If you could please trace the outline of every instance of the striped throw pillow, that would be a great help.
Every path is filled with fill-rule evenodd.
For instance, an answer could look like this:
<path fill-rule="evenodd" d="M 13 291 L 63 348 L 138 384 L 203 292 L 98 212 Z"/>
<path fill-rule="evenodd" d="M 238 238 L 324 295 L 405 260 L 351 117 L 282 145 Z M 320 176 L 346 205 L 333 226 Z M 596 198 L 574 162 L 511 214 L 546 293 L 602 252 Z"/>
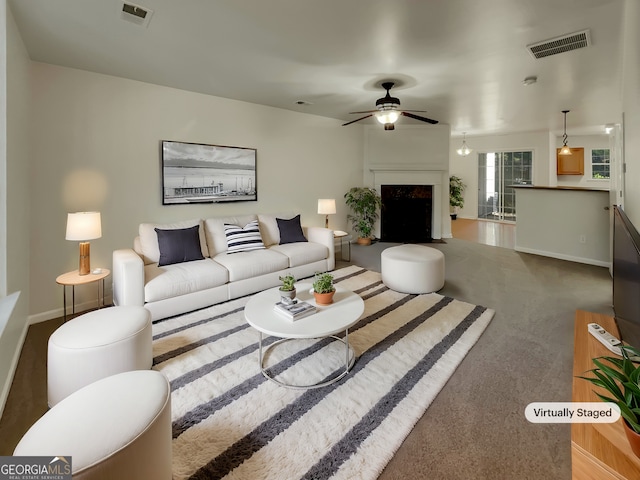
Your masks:
<path fill-rule="evenodd" d="M 224 226 L 227 244 L 227 253 L 235 253 L 260 249 L 264 249 L 265 247 L 261 237 L 258 219 L 249 223 L 243 228 L 237 225 L 224 224 Z"/>

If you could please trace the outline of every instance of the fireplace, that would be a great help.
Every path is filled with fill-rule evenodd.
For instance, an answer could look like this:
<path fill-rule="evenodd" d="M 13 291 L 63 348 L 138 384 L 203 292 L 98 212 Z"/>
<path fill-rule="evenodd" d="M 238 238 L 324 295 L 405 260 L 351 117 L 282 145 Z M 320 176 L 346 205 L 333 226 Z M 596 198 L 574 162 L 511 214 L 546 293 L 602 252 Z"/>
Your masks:
<path fill-rule="evenodd" d="M 381 185 L 381 192 L 382 205 L 381 212 L 381 240 L 387 242 L 422 243 L 432 241 L 432 185 Z"/>

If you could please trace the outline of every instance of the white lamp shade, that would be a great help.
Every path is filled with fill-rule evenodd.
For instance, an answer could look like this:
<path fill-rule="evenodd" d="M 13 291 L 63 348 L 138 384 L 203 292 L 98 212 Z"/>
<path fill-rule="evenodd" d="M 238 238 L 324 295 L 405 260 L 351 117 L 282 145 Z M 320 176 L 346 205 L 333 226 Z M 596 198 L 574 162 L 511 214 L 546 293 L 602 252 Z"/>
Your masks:
<path fill-rule="evenodd" d="M 99 212 L 77 212 L 68 214 L 66 229 L 66 240 L 79 241 L 85 241 L 100 238 L 101 236 L 101 217 Z"/>
<path fill-rule="evenodd" d="M 336 206 L 335 199 L 318 199 L 318 214 L 323 214 L 327 215 L 336 213 Z"/>

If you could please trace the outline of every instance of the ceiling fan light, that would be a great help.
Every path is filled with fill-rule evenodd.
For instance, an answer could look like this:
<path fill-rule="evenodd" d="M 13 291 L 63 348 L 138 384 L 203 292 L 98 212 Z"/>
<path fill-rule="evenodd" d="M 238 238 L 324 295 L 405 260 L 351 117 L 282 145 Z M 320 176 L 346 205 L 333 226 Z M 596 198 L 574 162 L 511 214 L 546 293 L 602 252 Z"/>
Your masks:
<path fill-rule="evenodd" d="M 383 125 L 395 123 L 399 117 L 399 113 L 395 110 L 383 110 L 376 113 L 375 115 L 378 122 Z"/>

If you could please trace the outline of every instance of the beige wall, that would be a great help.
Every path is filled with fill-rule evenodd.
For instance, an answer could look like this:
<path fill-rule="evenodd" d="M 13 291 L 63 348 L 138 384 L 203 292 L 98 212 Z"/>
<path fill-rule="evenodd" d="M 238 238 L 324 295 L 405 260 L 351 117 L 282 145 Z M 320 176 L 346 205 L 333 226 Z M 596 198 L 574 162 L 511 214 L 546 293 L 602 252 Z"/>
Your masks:
<path fill-rule="evenodd" d="M 627 0 L 625 4 L 624 27 L 623 76 L 622 102 L 624 113 L 624 156 L 626 164 L 624 210 L 636 227 L 640 230 L 640 90 L 638 86 L 640 81 L 640 31 L 638 27 L 640 20 L 640 3 L 636 0 Z"/>
<path fill-rule="evenodd" d="M 0 81 L 7 89 L 1 95 L 6 98 L 6 128 L 2 128 L 2 136 L 6 135 L 5 141 L 0 141 L 7 148 L 2 154 L 6 159 L 5 170 L 0 175 L 7 183 L 0 188 L 1 204 L 6 205 L 6 210 L 0 212 L 1 231 L 5 245 L 0 266 L 6 279 L 6 284 L 0 292 L 0 297 L 13 292 L 21 292 L 18 302 L 4 329 L 0 327 L 0 413 L 3 408 L 27 328 L 28 303 L 30 296 L 28 280 L 29 276 L 29 216 L 30 204 L 28 142 L 29 68 L 30 61 L 10 11 L 6 9 L 6 23 L 2 22 L 2 29 L 6 28 L 6 34 L 0 35 L 2 39 L 6 39 L 6 64 L 2 60 L 2 69 L 6 68 L 6 82 Z M 2 0 L 2 10 L 7 5 Z"/>
<path fill-rule="evenodd" d="M 30 188 L 34 208 L 31 217 L 31 292 L 30 312 L 33 322 L 62 315 L 62 290 L 54 281 L 57 275 L 77 268 L 78 244 L 64 240 L 66 213 L 76 211 L 97 210 L 102 213 L 103 238 L 91 241 L 92 266 L 111 267 L 111 254 L 114 249 L 131 246 L 140 222 L 159 222 L 251 212 L 300 212 L 305 225 L 323 225 L 323 218 L 316 213 L 318 198 L 336 198 L 338 211 L 330 220 L 332 227 L 346 229 L 346 210 L 342 195 L 352 186 L 362 184 L 362 128 L 343 128 L 337 120 L 214 97 L 41 63 L 32 63 L 32 176 Z M 161 198 L 160 142 L 168 140 L 257 148 L 258 201 L 218 204 L 162 206 Z M 77 303 L 95 300 L 94 285 L 76 289 Z"/>

